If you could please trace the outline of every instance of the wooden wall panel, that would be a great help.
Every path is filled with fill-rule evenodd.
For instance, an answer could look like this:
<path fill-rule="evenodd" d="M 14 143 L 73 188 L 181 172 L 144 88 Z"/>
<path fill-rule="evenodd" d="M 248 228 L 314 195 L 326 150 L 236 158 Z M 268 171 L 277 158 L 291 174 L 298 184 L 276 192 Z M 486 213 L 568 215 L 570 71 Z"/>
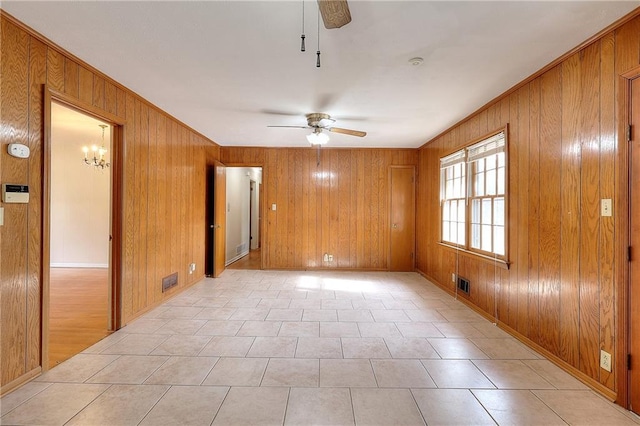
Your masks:
<path fill-rule="evenodd" d="M 418 167 L 418 251 L 417 268 L 445 289 L 453 291 L 450 274 L 456 271 L 463 276 L 472 277 L 469 301 L 497 320 L 522 338 L 546 351 L 575 374 L 615 396 L 622 378 L 599 368 L 599 353 L 602 348 L 617 358 L 616 311 L 622 309 L 619 278 L 626 263 L 619 246 L 626 241 L 618 241 L 626 216 L 623 207 L 627 196 L 621 188 L 618 170 L 627 166 L 620 162 L 616 129 L 624 111 L 618 111 L 618 75 L 640 64 L 640 16 L 635 18 L 590 44 L 534 79 L 524 84 L 420 148 Z M 509 269 L 495 268 L 491 262 L 473 257 L 458 256 L 454 251 L 439 245 L 439 182 L 438 159 L 486 132 L 509 124 Z M 600 217 L 600 202 L 602 198 L 613 199 L 613 217 Z"/>
<path fill-rule="evenodd" d="M 27 29 L 0 11 L 2 57 L 0 63 L 2 70 L 0 109 L 4 131 L 0 133 L 0 181 L 30 185 L 30 201 L 28 205 L 14 204 L 5 205 L 5 226 L 0 227 L 0 305 L 2 332 L 0 339 L 1 393 L 5 393 L 36 374 L 41 366 L 42 252 L 43 237 L 42 222 L 44 139 L 44 99 L 45 83 L 52 90 L 77 101 L 77 106 L 119 116 L 126 122 L 124 126 L 122 281 L 122 324 L 126 324 L 161 301 L 201 279 L 204 274 L 204 218 L 206 164 L 219 158 L 219 147 L 112 80 Z M 32 154 L 27 161 L 7 155 L 6 145 L 9 141 L 29 145 Z M 161 291 L 161 278 L 174 272 L 179 272 L 179 286 L 164 295 Z M 188 265 L 193 261 L 197 266 L 195 274 L 188 274 Z"/>
<path fill-rule="evenodd" d="M 559 354 L 560 344 L 560 247 L 561 243 L 560 232 L 560 157 L 561 111 L 560 107 L 561 81 L 561 67 L 556 67 L 540 78 L 541 90 L 540 142 L 539 160 L 540 168 L 540 188 L 544 188 L 544 193 L 540 191 L 540 238 L 539 242 L 540 264 L 539 274 L 540 290 L 540 345 L 552 353 Z"/>
<path fill-rule="evenodd" d="M 528 292 L 529 296 L 527 317 L 529 324 L 529 338 L 533 341 L 540 341 L 540 310 L 541 292 L 539 272 L 540 262 L 540 196 L 541 192 L 540 181 L 540 128 L 541 106 L 541 81 L 538 79 L 530 84 L 529 127 L 529 153 L 528 158 L 529 162 L 528 185 L 528 201 L 526 205 L 529 211 L 528 216 L 528 257 L 527 261 L 528 267 Z"/>
<path fill-rule="evenodd" d="M 616 174 L 615 162 L 616 158 L 616 120 L 615 116 L 616 94 L 615 89 L 616 81 L 614 57 L 615 37 L 612 32 L 601 40 L 601 68 L 600 103 L 599 107 L 600 115 L 600 197 L 606 199 L 614 199 L 616 190 L 615 178 Z M 600 308 L 598 323 L 599 327 L 600 348 L 610 353 L 614 353 L 614 334 L 615 264 L 615 216 L 601 220 L 600 225 L 599 244 L 600 248 L 599 263 L 599 280 L 600 290 L 599 294 Z M 609 388 L 615 388 L 615 374 L 600 369 L 600 383 Z"/>
<path fill-rule="evenodd" d="M 79 89 L 79 66 L 72 60 L 68 58 L 64 58 L 64 89 L 65 93 L 76 98 L 78 97 Z"/>
<path fill-rule="evenodd" d="M 60 92 L 64 92 L 65 86 L 65 58 L 63 54 L 53 49 L 47 49 L 47 81 L 50 87 L 55 90 Z"/>
<path fill-rule="evenodd" d="M 561 144 L 561 179 L 560 183 L 561 199 L 560 209 L 561 229 L 560 275 L 561 284 L 560 295 L 560 346 L 562 359 L 573 365 L 577 365 L 578 360 L 579 269 L 580 196 L 581 183 L 580 144 L 580 105 L 581 101 L 580 92 L 581 85 L 580 72 L 580 54 L 575 54 L 566 60 L 562 65 L 562 84 L 561 121 L 562 125 Z"/>
<path fill-rule="evenodd" d="M 29 146 L 31 151 L 28 168 L 29 172 L 30 200 L 28 211 L 28 253 L 27 274 L 28 278 L 27 309 L 30 314 L 28 318 L 27 335 L 30 336 L 27 341 L 27 371 L 33 370 L 40 366 L 40 353 L 41 337 L 40 333 L 41 313 L 41 287 L 40 276 L 42 258 L 41 254 L 42 242 L 42 235 L 40 231 L 42 223 L 42 203 L 43 195 L 41 183 L 43 159 L 42 160 L 43 147 L 41 142 L 43 137 L 43 106 L 41 100 L 43 84 L 47 81 L 47 47 L 40 41 L 30 38 L 29 59 L 29 95 L 30 99 L 29 124 Z"/>
<path fill-rule="evenodd" d="M 78 96 L 79 100 L 86 104 L 92 104 L 93 98 L 93 86 L 94 74 L 86 68 L 80 65 L 79 70 L 79 94 Z"/>
<path fill-rule="evenodd" d="M 147 196 L 147 217 L 146 222 L 149 224 L 148 229 L 146 253 L 146 260 L 148 272 L 146 276 L 146 286 L 147 304 L 152 305 L 161 299 L 161 287 L 156 284 L 162 281 L 157 276 L 157 260 L 158 246 L 157 242 L 158 234 L 158 220 L 157 211 L 158 199 L 157 195 L 158 191 L 158 182 L 157 178 L 158 160 L 157 156 L 158 150 L 157 141 L 158 113 L 154 110 L 150 110 L 148 118 L 149 135 L 148 142 L 148 158 L 147 162 L 148 166 L 148 182 L 149 190 Z"/>
<path fill-rule="evenodd" d="M 600 118 L 599 110 L 600 104 L 600 43 L 594 43 L 583 51 L 580 64 L 581 86 L 580 142 L 581 162 L 581 189 L 580 212 L 581 210 L 579 253 L 580 258 L 579 271 L 579 369 L 590 377 L 599 378 L 599 353 L 588 349 L 600 346 L 599 327 L 599 268 L 600 246 L 599 242 L 600 228 Z"/>
<path fill-rule="evenodd" d="M 2 254 L 0 258 L 0 314 L 2 329 L 0 352 L 2 362 L 1 375 L 2 383 L 7 383 L 24 374 L 28 373 L 25 361 L 30 339 L 37 337 L 28 335 L 28 313 L 25 297 L 27 286 L 27 277 L 28 265 L 24 263 L 28 255 L 28 204 L 9 204 L 4 206 L 4 226 L 0 227 L 0 239 Z M 0 89 L 2 97 L 0 108 L 3 130 L 0 134 L 2 138 L 2 167 L 0 174 L 3 183 L 24 184 L 28 182 L 28 168 L 25 160 L 9 156 L 6 152 L 6 144 L 13 142 L 29 145 L 29 113 L 28 109 L 29 91 L 29 37 L 14 26 L 3 21 L 1 28 L 2 62 L 2 78 Z"/>
<path fill-rule="evenodd" d="M 316 150 L 309 148 L 261 148 L 221 147 L 221 161 L 228 165 L 258 165 L 263 167 L 263 191 L 265 201 L 263 250 L 265 251 L 263 267 L 281 269 L 314 269 L 318 268 L 365 269 L 387 269 L 389 236 L 388 207 L 388 193 L 389 165 L 417 165 L 418 151 L 411 149 L 348 149 L 322 148 L 319 166 Z M 333 262 L 323 262 L 324 253 L 334 255 Z M 276 212 L 269 209 L 274 203 L 278 206 Z"/>

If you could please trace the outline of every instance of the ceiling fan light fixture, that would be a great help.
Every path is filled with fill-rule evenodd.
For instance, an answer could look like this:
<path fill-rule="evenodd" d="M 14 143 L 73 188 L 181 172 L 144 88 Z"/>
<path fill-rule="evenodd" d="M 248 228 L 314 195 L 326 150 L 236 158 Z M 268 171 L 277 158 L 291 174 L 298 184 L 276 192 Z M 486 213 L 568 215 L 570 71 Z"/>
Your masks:
<path fill-rule="evenodd" d="M 307 139 L 310 144 L 313 145 L 325 145 L 329 140 L 329 136 L 324 133 L 315 131 L 314 132 L 308 135 L 307 134 Z"/>

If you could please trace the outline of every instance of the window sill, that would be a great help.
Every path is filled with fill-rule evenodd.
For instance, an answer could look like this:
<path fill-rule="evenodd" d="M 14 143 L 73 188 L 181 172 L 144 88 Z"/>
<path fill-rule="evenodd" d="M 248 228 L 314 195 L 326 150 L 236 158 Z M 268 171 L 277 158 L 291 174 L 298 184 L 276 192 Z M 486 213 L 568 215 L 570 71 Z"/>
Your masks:
<path fill-rule="evenodd" d="M 505 260 L 481 254 L 443 242 L 438 242 L 438 244 L 446 249 L 450 250 L 465 256 L 483 261 L 494 265 L 502 269 L 509 270 L 510 262 Z"/>

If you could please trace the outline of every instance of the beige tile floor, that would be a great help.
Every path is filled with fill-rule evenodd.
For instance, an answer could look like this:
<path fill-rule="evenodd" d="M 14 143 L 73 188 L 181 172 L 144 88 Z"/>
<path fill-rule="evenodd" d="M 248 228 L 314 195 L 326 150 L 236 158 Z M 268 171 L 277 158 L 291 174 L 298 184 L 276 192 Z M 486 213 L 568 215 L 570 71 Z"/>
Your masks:
<path fill-rule="evenodd" d="M 415 273 L 288 272 L 227 270 L 220 279 L 205 279 L 129 325 L 0 400 L 2 425 L 202 425 L 261 424 L 388 425 L 403 424 L 468 425 L 494 424 L 541 425 L 563 424 L 640 425 L 634 416 L 606 400 Z"/>

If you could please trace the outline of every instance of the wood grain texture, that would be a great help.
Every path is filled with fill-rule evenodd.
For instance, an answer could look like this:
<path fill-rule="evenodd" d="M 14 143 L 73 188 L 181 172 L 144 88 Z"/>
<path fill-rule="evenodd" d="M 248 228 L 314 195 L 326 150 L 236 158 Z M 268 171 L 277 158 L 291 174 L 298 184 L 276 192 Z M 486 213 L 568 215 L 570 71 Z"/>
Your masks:
<path fill-rule="evenodd" d="M 527 317 L 529 324 L 529 338 L 533 341 L 539 341 L 540 337 L 540 300 L 541 302 L 539 273 L 540 261 L 540 196 L 541 192 L 540 181 L 540 146 L 541 90 L 540 79 L 531 82 L 530 93 L 530 105 L 528 161 L 529 161 L 528 188 L 529 200 L 527 206 L 529 211 L 527 228 L 528 228 L 529 247 L 527 251 L 528 257 L 528 291 L 529 297 Z"/>
<path fill-rule="evenodd" d="M 47 46 L 31 37 L 29 52 L 29 94 L 30 98 L 29 127 L 29 145 L 31 153 L 29 160 L 30 203 L 28 209 L 28 230 L 29 228 L 27 275 L 27 303 L 28 319 L 27 334 L 28 338 L 27 359 L 27 370 L 32 370 L 41 365 L 41 337 L 40 333 L 41 325 L 41 305 L 42 293 L 40 280 L 42 264 L 41 248 L 43 243 L 41 230 L 42 218 L 42 207 L 43 196 L 41 183 L 43 166 L 42 158 L 43 122 L 43 86 L 46 82 L 47 76 Z"/>
<path fill-rule="evenodd" d="M 640 140 L 637 129 L 631 137 L 630 159 L 631 165 L 630 181 L 629 183 L 631 191 L 630 201 L 631 221 L 630 219 L 631 250 L 629 300 L 630 311 L 629 316 L 629 353 L 631 357 L 631 364 L 629 373 L 629 401 L 634 413 L 640 411 L 640 373 L 637 367 L 638 363 L 637 359 L 640 353 L 640 330 L 638 326 L 640 322 L 640 263 L 637 249 L 640 245 L 640 222 L 638 212 L 640 208 Z M 640 125 L 640 75 L 631 81 L 631 89 L 630 110 L 631 114 L 630 121 L 634 126 Z"/>
<path fill-rule="evenodd" d="M 108 112 L 112 114 L 117 115 L 117 89 L 115 85 L 109 82 L 105 82 L 104 90 L 105 92 L 104 96 L 105 98 L 105 105 L 104 109 Z"/>
<path fill-rule="evenodd" d="M 8 383 L 20 376 L 28 373 L 25 362 L 29 343 L 26 299 L 27 281 L 28 229 L 28 204 L 9 204 L 4 206 L 4 225 L 2 231 L 0 265 L 0 300 L 2 332 L 0 350 L 2 366 L 1 373 L 2 383 Z M 28 109 L 29 97 L 29 39 L 27 35 L 15 27 L 3 21 L 1 29 L 2 61 L 2 78 L 0 89 L 2 96 L 0 113 L 4 130 L 1 134 L 3 147 L 10 142 L 16 142 L 28 145 L 29 113 Z M 28 178 L 28 170 L 23 160 L 11 157 L 3 150 L 2 168 L 0 174 L 3 183 L 26 183 Z M 11 234 L 6 230 L 12 230 Z"/>
<path fill-rule="evenodd" d="M 600 286 L 599 277 L 599 261 L 601 248 L 599 243 L 600 227 L 600 184 L 601 180 L 600 167 L 600 56 L 600 43 L 594 43 L 581 53 L 580 67 L 581 81 L 580 137 L 581 165 L 580 235 L 579 300 L 579 369 L 591 377 L 599 378 L 599 352 L 588 349 L 600 346 L 599 314 L 600 310 L 599 301 Z M 602 221 L 609 219 L 603 216 Z"/>
<path fill-rule="evenodd" d="M 259 165 L 263 167 L 263 192 L 266 204 L 264 226 L 264 268 L 293 269 L 310 269 L 327 268 L 388 269 L 389 231 L 389 169 L 391 165 L 404 165 L 413 166 L 417 165 L 418 155 L 417 150 L 361 149 L 348 149 L 322 148 L 319 166 L 316 150 L 307 148 L 258 148 L 222 147 L 221 159 L 225 164 L 244 165 Z M 332 262 L 322 261 L 325 253 L 334 255 Z M 277 204 L 276 212 L 270 209 L 271 204 Z"/>
<path fill-rule="evenodd" d="M 66 94 L 77 98 L 79 93 L 79 66 L 69 58 L 64 58 L 64 90 Z"/>
<path fill-rule="evenodd" d="M 581 177 L 580 124 L 581 100 L 580 55 L 578 52 L 562 64 L 562 90 L 561 179 L 560 183 L 561 189 L 561 228 L 560 277 L 562 285 L 560 291 L 560 317 L 561 358 L 572 365 L 577 365 L 578 361 L 579 329 L 579 264 Z"/>
<path fill-rule="evenodd" d="M 389 173 L 389 223 L 387 227 L 390 233 L 389 256 L 389 271 L 414 271 L 415 262 L 415 166 L 391 166 Z"/>
<path fill-rule="evenodd" d="M 614 392 L 625 391 L 623 369 L 614 367 L 614 374 L 599 368 L 600 348 L 614 355 L 615 362 L 622 362 L 624 325 L 619 324 L 624 308 L 626 221 L 624 171 L 626 166 L 617 135 L 621 116 L 617 99 L 621 95 L 618 76 L 640 64 L 640 18 L 636 17 L 581 49 L 532 80 L 525 83 L 422 147 L 419 154 L 417 223 L 418 243 L 417 268 L 449 291 L 453 290 L 449 277 L 458 268 L 459 275 L 475 277 L 469 300 L 504 325 L 564 362 L 566 366 L 591 379 L 594 387 L 602 385 Z M 470 141 L 473 136 L 486 128 L 490 130 L 509 123 L 510 200 L 509 205 L 509 270 L 493 270 L 485 260 L 457 258 L 456 253 L 439 245 L 439 219 L 430 213 L 439 209 L 438 159 Z M 600 217 L 600 202 L 602 198 L 613 199 L 613 217 Z M 620 401 L 625 401 L 625 395 L 618 395 Z"/>
<path fill-rule="evenodd" d="M 65 58 L 62 53 L 50 48 L 47 51 L 47 84 L 53 89 L 60 92 L 64 92 L 65 84 Z"/>
<path fill-rule="evenodd" d="M 540 186 L 545 191 L 540 193 L 540 238 L 539 242 L 540 262 L 539 276 L 540 286 L 540 345 L 554 354 L 559 354 L 560 346 L 560 254 L 561 250 L 560 219 L 560 200 L 561 192 L 559 183 L 561 178 L 560 165 L 561 154 L 559 141 L 561 140 L 561 68 L 557 67 L 541 77 L 541 111 L 540 152 Z"/>
<path fill-rule="evenodd" d="M 625 379 L 628 373 L 625 365 L 626 357 L 630 350 L 627 339 L 622 337 L 629 331 L 628 323 L 621 319 L 629 320 L 629 283 L 631 278 L 628 269 L 629 264 L 625 261 L 627 254 L 630 232 L 629 217 L 615 214 L 615 242 L 614 247 L 615 253 L 613 257 L 616 267 L 613 286 L 615 297 L 613 308 L 616 313 L 615 322 L 616 329 L 614 333 L 615 347 L 615 384 L 619 390 L 619 398 L 623 404 L 629 403 L 630 387 Z M 615 189 L 614 205 L 618 208 L 613 212 L 629 212 L 630 206 L 629 197 L 616 196 L 623 192 L 627 193 L 630 187 L 628 166 L 630 157 L 628 145 L 624 142 L 627 122 L 626 118 L 630 107 L 625 95 L 630 88 L 628 80 L 614 77 L 615 95 L 618 101 L 614 105 L 614 115 L 617 127 L 615 134 L 616 145 L 615 166 Z M 634 19 L 614 31 L 613 63 L 616 77 L 633 69 L 634 75 L 627 77 L 632 78 L 637 77 L 640 60 L 640 19 Z"/>
<path fill-rule="evenodd" d="M 600 106 L 600 197 L 606 199 L 614 199 L 616 190 L 616 120 L 615 116 L 616 94 L 615 86 L 616 80 L 614 58 L 615 37 L 612 32 L 601 40 L 601 65 Z M 615 291 L 615 248 L 616 216 L 609 218 L 603 218 L 600 223 L 600 233 L 599 237 L 600 253 L 599 259 L 600 309 L 598 322 L 600 330 L 600 348 L 610 353 L 615 353 L 615 313 L 614 309 Z M 613 390 L 615 384 L 615 374 L 600 369 L 600 383 Z M 615 205 L 616 210 L 620 207 Z"/>
<path fill-rule="evenodd" d="M 84 67 L 80 66 L 79 69 L 79 99 L 83 102 L 88 104 L 92 104 L 93 98 L 94 76 L 92 72 L 88 70 Z"/>
<path fill-rule="evenodd" d="M 107 297 L 109 292 L 108 269 L 80 268 L 76 269 L 66 268 L 52 268 L 50 284 L 51 291 L 50 316 L 50 342 L 49 365 L 53 367 L 79 353 L 100 340 L 109 334 Z"/>
<path fill-rule="evenodd" d="M 45 340 L 41 339 L 43 284 L 42 277 L 49 277 L 42 270 L 43 254 L 43 187 L 44 131 L 47 121 L 44 116 L 45 84 L 72 103 L 76 101 L 93 114 L 120 117 L 124 123 L 119 149 L 123 150 L 122 179 L 123 184 L 122 217 L 122 295 L 122 317 L 116 321 L 125 324 L 176 292 L 198 281 L 204 275 L 204 201 L 205 157 L 217 159 L 220 153 L 218 146 L 108 78 L 29 32 L 1 15 L 2 77 L 0 90 L 2 123 L 11 131 L 1 132 L 3 146 L 10 141 L 28 145 L 32 153 L 28 161 L 9 157 L 5 149 L 0 154 L 0 181 L 5 182 L 30 184 L 30 204 L 5 205 L 5 223 L 0 232 L 0 277 L 2 284 L 0 295 L 2 329 L 0 348 L 1 394 L 31 378 L 43 363 L 41 355 Z M 180 269 L 180 288 L 164 294 L 160 291 L 160 278 Z M 196 273 L 188 275 L 186 260 L 198 264 Z M 180 128 L 180 139 L 173 137 L 172 130 Z M 183 228 L 174 226 L 182 216 Z M 171 252 L 181 253 L 173 260 Z M 171 146 L 178 139 L 182 145 Z"/>

